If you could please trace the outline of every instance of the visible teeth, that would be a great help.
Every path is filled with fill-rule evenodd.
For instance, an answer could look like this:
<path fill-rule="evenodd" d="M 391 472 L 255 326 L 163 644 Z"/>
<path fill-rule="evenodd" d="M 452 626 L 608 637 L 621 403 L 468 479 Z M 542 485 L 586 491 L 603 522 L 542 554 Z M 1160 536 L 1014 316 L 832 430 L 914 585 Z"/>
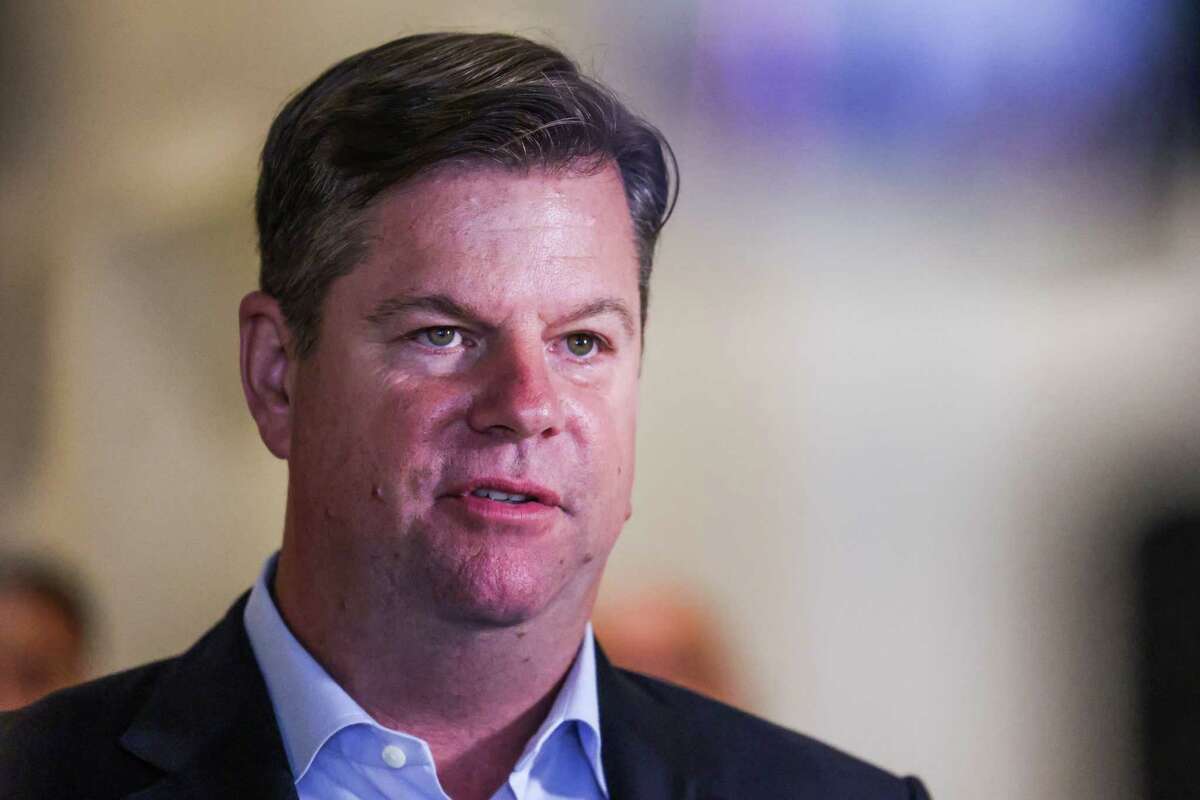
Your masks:
<path fill-rule="evenodd" d="M 508 493 L 496 490 L 484 488 L 480 488 L 471 492 L 474 496 L 486 498 L 497 501 L 516 503 L 527 502 L 531 497 L 522 494 Z"/>

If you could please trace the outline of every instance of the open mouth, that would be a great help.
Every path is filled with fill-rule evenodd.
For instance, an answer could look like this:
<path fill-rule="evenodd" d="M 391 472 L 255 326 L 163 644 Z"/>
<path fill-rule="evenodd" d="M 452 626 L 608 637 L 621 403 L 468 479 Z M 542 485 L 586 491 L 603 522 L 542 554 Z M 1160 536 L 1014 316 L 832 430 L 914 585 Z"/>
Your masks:
<path fill-rule="evenodd" d="M 473 496 L 483 498 L 494 501 L 516 505 L 533 502 L 538 502 L 538 499 L 532 495 L 506 492 L 496 489 L 485 487 L 481 487 L 469 492 Z"/>
<path fill-rule="evenodd" d="M 452 485 L 444 497 L 458 500 L 461 508 L 469 514 L 506 520 L 523 519 L 542 519 L 555 512 L 569 513 L 562 505 L 559 495 L 547 486 L 530 481 L 520 481 L 494 475 L 481 476 L 457 485 Z"/>

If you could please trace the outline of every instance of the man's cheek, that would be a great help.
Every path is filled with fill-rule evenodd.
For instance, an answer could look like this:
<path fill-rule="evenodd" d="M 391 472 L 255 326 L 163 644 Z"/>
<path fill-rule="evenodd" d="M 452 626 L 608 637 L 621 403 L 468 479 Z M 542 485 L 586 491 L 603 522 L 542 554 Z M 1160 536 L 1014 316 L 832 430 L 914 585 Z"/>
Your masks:
<path fill-rule="evenodd" d="M 383 427 L 408 434 L 434 430 L 456 419 L 465 419 L 470 397 L 470 389 L 451 381 L 420 379 L 411 377 L 393 379 L 387 387 L 387 391 L 379 395 L 383 398 L 379 412 L 380 417 L 376 429 Z"/>

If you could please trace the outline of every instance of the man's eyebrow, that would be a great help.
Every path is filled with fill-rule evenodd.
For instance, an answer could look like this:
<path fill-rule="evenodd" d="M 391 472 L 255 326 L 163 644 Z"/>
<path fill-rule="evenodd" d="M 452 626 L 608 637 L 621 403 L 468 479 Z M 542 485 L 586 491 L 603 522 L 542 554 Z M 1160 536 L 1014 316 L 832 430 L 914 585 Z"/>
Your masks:
<path fill-rule="evenodd" d="M 364 319 L 375 325 L 383 325 L 394 317 L 412 311 L 427 311 L 437 313 L 464 321 L 479 322 L 480 315 L 444 295 L 423 295 L 421 296 L 405 296 L 388 298 L 378 303 Z"/>
<path fill-rule="evenodd" d="M 377 304 L 364 319 L 374 325 L 383 325 L 396 316 L 412 311 L 429 311 L 459 320 L 488 327 L 482 320 L 483 315 L 443 295 L 423 295 L 419 296 L 404 296 L 388 298 Z M 589 302 L 577 307 L 554 322 L 555 326 L 562 326 L 591 317 L 609 314 L 617 316 L 626 334 L 631 337 L 636 336 L 636 325 L 634 317 L 627 305 L 618 298 L 604 298 Z"/>
<path fill-rule="evenodd" d="M 622 300 L 615 298 L 605 298 L 583 304 L 572 311 L 556 322 L 556 325 L 564 325 L 587 318 L 607 314 L 611 314 L 618 317 L 626 334 L 630 337 L 636 336 L 636 326 L 633 314 Z"/>

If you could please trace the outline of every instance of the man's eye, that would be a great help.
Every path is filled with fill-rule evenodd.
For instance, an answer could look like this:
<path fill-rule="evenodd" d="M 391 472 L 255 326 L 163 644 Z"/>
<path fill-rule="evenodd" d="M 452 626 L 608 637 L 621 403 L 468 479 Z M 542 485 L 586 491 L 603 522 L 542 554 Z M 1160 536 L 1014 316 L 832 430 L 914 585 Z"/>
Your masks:
<path fill-rule="evenodd" d="M 566 336 L 566 342 L 568 349 L 572 355 L 579 357 L 586 357 L 591 355 L 598 349 L 598 342 L 595 336 L 587 333 L 573 333 Z"/>
<path fill-rule="evenodd" d="M 437 348 L 448 348 L 462 344 L 462 337 L 460 332 L 457 328 L 446 326 L 440 326 L 423 329 L 417 332 L 416 337 L 418 341 Z"/>

